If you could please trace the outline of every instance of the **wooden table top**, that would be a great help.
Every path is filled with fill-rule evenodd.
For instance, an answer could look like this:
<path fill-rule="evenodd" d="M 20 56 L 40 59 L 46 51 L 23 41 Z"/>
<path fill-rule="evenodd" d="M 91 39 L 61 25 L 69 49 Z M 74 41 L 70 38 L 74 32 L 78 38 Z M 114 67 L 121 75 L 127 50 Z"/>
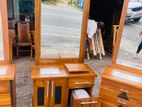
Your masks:
<path fill-rule="evenodd" d="M 103 75 L 104 78 L 114 81 L 124 84 L 128 85 L 142 89 L 142 72 L 140 71 L 135 71 L 135 70 L 123 67 L 119 68 L 119 66 L 109 66 L 111 67 L 107 67 L 104 72 Z"/>
<path fill-rule="evenodd" d="M 0 65 L 0 80 L 14 80 L 15 78 L 15 74 L 16 66 L 13 64 L 9 64 L 11 65 Z"/>
<path fill-rule="evenodd" d="M 96 75 L 93 71 L 93 70 L 88 67 L 88 70 L 90 70 L 86 73 L 68 73 L 67 69 L 66 69 L 65 65 L 36 65 L 32 67 L 32 79 L 36 79 L 51 78 L 58 78 L 65 77 L 63 78 L 74 77 L 81 77 L 86 76 L 95 77 Z M 79 67 L 81 65 L 77 65 L 77 64 L 75 65 Z M 81 66 L 80 69 L 84 70 Z M 53 73 L 53 74 L 51 73 L 52 71 Z"/>

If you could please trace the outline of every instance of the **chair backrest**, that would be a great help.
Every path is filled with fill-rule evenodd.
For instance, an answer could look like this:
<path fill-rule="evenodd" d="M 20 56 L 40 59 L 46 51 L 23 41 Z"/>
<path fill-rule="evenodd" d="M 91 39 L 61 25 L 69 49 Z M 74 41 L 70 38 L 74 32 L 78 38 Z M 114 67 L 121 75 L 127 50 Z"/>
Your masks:
<path fill-rule="evenodd" d="M 29 43 L 31 41 L 30 32 L 29 23 L 25 22 L 18 22 L 18 42 L 23 43 Z"/>

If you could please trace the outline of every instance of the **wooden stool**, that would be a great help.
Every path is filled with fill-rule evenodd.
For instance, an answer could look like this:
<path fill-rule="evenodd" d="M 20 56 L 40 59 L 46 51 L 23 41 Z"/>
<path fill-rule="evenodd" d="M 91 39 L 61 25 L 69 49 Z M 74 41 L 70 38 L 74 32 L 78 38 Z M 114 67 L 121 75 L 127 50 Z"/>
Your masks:
<path fill-rule="evenodd" d="M 86 98 L 78 99 L 74 92 L 72 92 L 71 101 L 70 107 L 101 107 L 101 98 L 99 97 L 92 97 Z"/>
<path fill-rule="evenodd" d="M 105 52 L 103 42 L 102 36 L 101 29 L 98 28 L 96 32 L 96 33 L 92 39 L 91 37 L 93 51 L 93 55 L 96 56 L 98 53 L 99 55 L 99 59 L 102 59 L 102 55 L 105 55 Z"/>

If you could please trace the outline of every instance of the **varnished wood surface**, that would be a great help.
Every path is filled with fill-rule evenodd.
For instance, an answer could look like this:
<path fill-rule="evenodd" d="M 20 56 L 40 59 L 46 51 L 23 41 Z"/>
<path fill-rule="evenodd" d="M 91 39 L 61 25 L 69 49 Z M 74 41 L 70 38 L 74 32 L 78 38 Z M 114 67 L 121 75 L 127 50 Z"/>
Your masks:
<path fill-rule="evenodd" d="M 12 29 L 7 30 L 9 31 L 9 46 L 10 56 L 10 60 L 11 64 L 13 60 L 13 46 L 16 35 L 15 37 L 15 31 L 16 30 Z"/>
<path fill-rule="evenodd" d="M 75 93 L 73 92 L 72 91 L 71 102 L 71 107 L 101 107 L 101 98 L 100 97 L 96 97 L 84 98 L 80 98 L 80 99 L 76 97 Z M 92 101 L 92 104 L 80 104 L 83 103 L 89 103 L 87 102 L 91 103 Z M 93 103 L 94 102 L 96 103 Z"/>
<path fill-rule="evenodd" d="M 139 70 L 134 70 L 123 66 L 119 68 L 120 67 L 114 66 L 110 66 L 112 67 L 107 67 L 104 72 L 103 74 L 103 78 L 107 78 L 107 79 L 111 80 L 124 84 L 129 85 L 142 89 L 142 80 L 141 82 L 142 78 L 142 72 Z M 121 76 L 120 75 L 116 76 L 112 75 L 116 72 L 118 72 L 116 71 L 120 72 Z M 130 76 L 129 77 L 134 77 L 134 79 L 132 78 L 130 81 L 130 78 L 126 78 L 126 75 Z M 136 81 L 135 78 L 141 79 L 139 80 L 141 81 Z"/>
<path fill-rule="evenodd" d="M 88 67 L 87 70 L 88 68 L 88 72 L 86 73 L 70 73 L 70 75 L 67 71 L 66 67 L 63 65 L 35 65 L 37 66 L 33 66 L 32 69 L 32 79 L 46 78 L 55 77 L 55 78 L 60 77 L 66 77 L 73 78 L 84 77 L 85 76 L 91 78 L 91 77 L 95 77 L 96 75 L 93 71 L 93 70 Z M 40 68 L 59 68 L 61 73 L 57 75 L 47 75 L 43 74 L 45 75 L 40 74 Z M 81 71 L 81 69 L 84 70 L 84 68 L 79 65 L 78 67 L 77 65 L 76 66 L 79 70 L 79 66 Z M 86 70 L 86 67 L 85 68 Z"/>
<path fill-rule="evenodd" d="M 3 93 L 5 94 L 0 94 L 0 107 L 3 107 L 11 105 L 11 100 L 10 93 Z"/>
<path fill-rule="evenodd" d="M 2 81 L 1 79 L 0 84 L 0 94 L 3 93 L 10 93 L 10 82 L 11 81 L 7 80 Z"/>
<path fill-rule="evenodd" d="M 86 73 L 90 71 L 90 69 L 87 64 L 79 63 L 81 64 L 65 64 L 65 66 L 67 69 L 68 73 L 82 73 L 86 72 Z"/>
<path fill-rule="evenodd" d="M 96 75 L 93 71 L 94 70 L 90 69 L 87 65 L 88 72 L 86 73 L 80 73 L 70 74 L 68 73 L 66 68 L 65 65 L 35 65 L 37 66 L 33 66 L 32 70 L 33 88 L 33 107 L 44 107 L 50 104 L 50 107 L 67 107 L 69 91 L 69 89 L 82 88 L 87 88 L 89 92 L 90 95 L 92 95 L 92 92 L 94 83 L 94 79 Z M 40 87 L 44 87 L 45 90 L 44 97 L 46 97 L 46 99 L 44 99 L 45 103 L 44 106 L 37 106 L 37 88 Z M 56 74 L 50 75 L 42 74 L 41 76 L 40 72 L 40 68 L 55 68 L 55 71 L 58 67 L 61 73 L 57 75 Z M 61 86 L 62 88 L 61 100 L 61 104 L 55 104 L 54 100 L 55 94 L 54 94 L 56 85 L 57 86 Z M 81 64 L 77 64 L 73 66 L 76 66 L 78 70 L 84 70 L 84 67 L 80 66 L 80 65 Z M 46 93 L 48 92 L 49 94 Z M 80 67 L 80 69 L 78 68 Z M 52 72 L 54 72 L 53 70 Z M 54 86 L 54 90 L 53 88 Z M 86 69 L 86 66 L 85 67 Z"/>
<path fill-rule="evenodd" d="M 102 107 L 117 107 L 121 105 L 123 105 L 125 107 L 141 107 L 142 103 L 142 72 L 140 70 L 132 69 L 131 69 L 128 67 L 117 65 L 113 65 L 108 67 L 104 70 L 104 72 L 102 78 L 101 90 L 100 91 L 100 96 L 102 96 Z M 121 97 L 117 97 L 122 93 L 127 95 L 128 100 L 125 100 Z"/>
<path fill-rule="evenodd" d="M 4 54 L 4 60 L 2 61 L 0 61 L 0 64 L 9 64 L 10 63 L 10 59 L 9 44 L 8 29 L 8 22 L 7 18 L 8 20 L 7 15 L 7 3 L 6 2 L 8 1 L 4 0 L 0 0 L 0 8 L 2 19 L 2 32 L 3 36 L 2 34 L 3 38 L 3 43 L 4 49 L 3 47 L 4 51 L 3 50 Z"/>
<path fill-rule="evenodd" d="M 32 79 L 38 79 L 42 78 L 41 79 L 48 78 L 52 78 L 55 77 L 53 78 L 67 77 L 67 74 L 65 70 L 64 71 L 64 66 L 62 65 L 36 65 L 38 66 L 33 66 L 32 69 Z M 40 69 L 43 68 L 48 68 L 59 69 L 60 70 L 60 74 L 40 74 Z"/>
<path fill-rule="evenodd" d="M 6 69 L 6 74 L 0 74 L 0 80 L 14 80 L 15 78 L 15 74 L 16 66 L 13 64 L 9 65 L 0 65 L 0 68 L 6 68 L 7 70 Z"/>

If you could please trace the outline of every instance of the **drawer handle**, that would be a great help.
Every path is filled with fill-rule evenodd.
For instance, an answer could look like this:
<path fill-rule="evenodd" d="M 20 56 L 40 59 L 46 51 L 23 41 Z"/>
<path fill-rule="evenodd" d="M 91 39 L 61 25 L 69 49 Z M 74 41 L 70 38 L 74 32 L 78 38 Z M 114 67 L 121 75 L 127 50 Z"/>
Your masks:
<path fill-rule="evenodd" d="M 127 93 L 128 93 L 128 91 L 124 89 L 120 89 L 120 91 Z"/>
<path fill-rule="evenodd" d="M 76 82 L 75 84 L 77 85 L 82 84 L 90 84 L 92 82 Z"/>
<path fill-rule="evenodd" d="M 95 104 L 99 102 L 97 101 L 93 101 L 91 102 L 81 102 L 82 105 L 89 104 Z"/>
<path fill-rule="evenodd" d="M 117 102 L 123 105 L 126 105 L 126 103 L 120 100 L 117 100 Z"/>
<path fill-rule="evenodd" d="M 54 81 L 52 81 L 52 96 L 50 97 L 53 97 L 54 93 Z"/>
<path fill-rule="evenodd" d="M 48 98 L 49 88 L 49 80 L 47 83 L 47 96 Z"/>

